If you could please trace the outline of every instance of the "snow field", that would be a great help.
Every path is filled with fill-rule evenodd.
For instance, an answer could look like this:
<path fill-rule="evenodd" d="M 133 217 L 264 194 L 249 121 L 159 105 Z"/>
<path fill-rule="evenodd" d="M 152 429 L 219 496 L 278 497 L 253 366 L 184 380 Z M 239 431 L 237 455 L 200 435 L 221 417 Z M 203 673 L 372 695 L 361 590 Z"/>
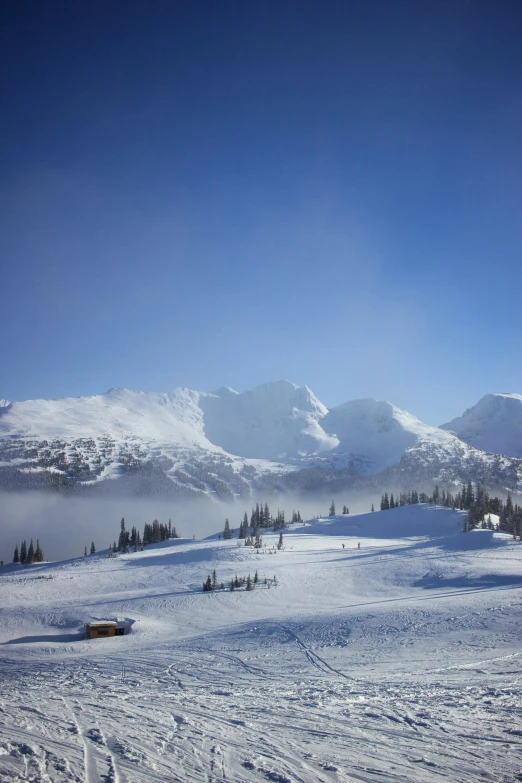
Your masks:
<path fill-rule="evenodd" d="M 284 533 L 284 550 L 273 552 L 279 535 L 266 535 L 263 555 L 236 540 L 172 541 L 112 560 L 100 556 L 61 563 L 5 568 L 0 580 L 2 599 L 0 634 L 2 686 L 0 697 L 0 781 L 45 783 L 67 781 L 142 783 L 146 781 L 310 783 L 314 781 L 511 781 L 522 778 L 522 733 L 518 724 L 521 690 L 520 631 L 522 546 L 505 535 L 484 530 L 461 535 L 462 513 L 435 507 L 411 506 L 386 512 L 313 521 Z M 202 582 L 215 567 L 219 582 L 258 572 L 261 580 L 277 576 L 278 586 L 203 594 Z M 130 635 L 104 640 L 80 638 L 86 619 L 125 619 L 133 623 Z"/>

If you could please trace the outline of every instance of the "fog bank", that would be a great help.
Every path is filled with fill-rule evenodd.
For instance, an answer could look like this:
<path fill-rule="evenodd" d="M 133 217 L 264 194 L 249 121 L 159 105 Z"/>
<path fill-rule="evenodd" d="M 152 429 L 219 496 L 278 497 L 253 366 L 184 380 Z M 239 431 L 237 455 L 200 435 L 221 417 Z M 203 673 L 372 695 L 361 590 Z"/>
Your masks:
<path fill-rule="evenodd" d="M 125 518 L 127 529 L 136 526 L 142 533 L 144 523 L 155 520 L 165 523 L 170 519 L 181 537 L 201 539 L 223 529 L 225 518 L 229 518 L 232 529 L 238 527 L 246 510 L 249 515 L 256 500 L 235 502 L 231 504 L 215 503 L 204 500 L 183 501 L 152 497 L 90 498 L 70 497 L 58 493 L 26 492 L 0 492 L 0 559 L 7 563 L 12 561 L 14 549 L 22 540 L 39 539 L 47 560 L 59 560 L 81 556 L 93 540 L 97 550 L 106 549 L 119 535 L 121 517 Z M 304 519 L 327 514 L 331 500 L 323 495 L 304 499 L 288 496 L 279 499 L 267 498 L 271 513 L 275 514 L 279 509 L 285 512 L 286 520 L 290 519 L 293 510 L 299 510 Z M 369 498 L 366 493 L 348 493 L 335 498 L 338 513 L 346 503 L 352 513 L 370 511 L 372 501 L 378 506 L 375 498 Z"/>

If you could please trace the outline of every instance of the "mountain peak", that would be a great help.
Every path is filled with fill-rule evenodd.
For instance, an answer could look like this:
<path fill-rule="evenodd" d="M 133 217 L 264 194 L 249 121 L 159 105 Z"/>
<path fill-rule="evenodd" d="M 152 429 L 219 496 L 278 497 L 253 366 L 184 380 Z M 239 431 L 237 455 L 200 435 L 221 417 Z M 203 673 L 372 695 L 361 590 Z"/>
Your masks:
<path fill-rule="evenodd" d="M 514 457 L 522 457 L 522 395 L 514 393 L 491 393 L 484 396 L 472 407 L 466 410 L 462 415 L 445 424 L 441 425 L 441 429 L 451 432 L 467 443 L 477 448 Z"/>

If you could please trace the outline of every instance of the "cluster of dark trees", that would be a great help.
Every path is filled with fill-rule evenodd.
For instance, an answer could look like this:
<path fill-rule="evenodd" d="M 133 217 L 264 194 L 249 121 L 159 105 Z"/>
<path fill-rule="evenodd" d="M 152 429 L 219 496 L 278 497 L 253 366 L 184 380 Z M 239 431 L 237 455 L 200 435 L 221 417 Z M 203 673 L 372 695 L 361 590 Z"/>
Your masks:
<path fill-rule="evenodd" d="M 490 514 L 497 514 L 499 518 L 498 529 L 512 534 L 515 539 L 522 534 L 522 507 L 513 503 L 509 491 L 505 502 L 497 497 L 490 497 L 486 489 L 481 484 L 474 488 L 467 485 L 463 509 L 464 508 L 467 512 L 464 528 L 465 532 L 481 527 L 483 528 L 494 529 Z"/>
<path fill-rule="evenodd" d="M 336 515 L 336 508 L 334 500 L 333 499 L 330 507 L 328 516 L 332 517 Z M 342 512 L 343 515 L 348 515 L 349 513 L 349 509 L 347 505 L 343 505 Z"/>
<path fill-rule="evenodd" d="M 232 591 L 244 588 L 248 591 L 255 589 L 255 587 L 260 581 L 257 569 L 253 577 L 253 579 L 249 573 L 247 577 L 238 577 L 237 575 L 230 581 L 229 590 Z M 217 590 L 225 590 L 225 585 L 223 582 L 219 583 L 215 569 L 211 575 L 209 574 L 203 584 L 203 591 L 211 592 Z M 272 584 L 277 585 L 277 578 L 274 576 L 272 580 L 264 579 L 264 584 L 268 586 Z"/>
<path fill-rule="evenodd" d="M 284 511 L 278 510 L 275 516 L 271 514 L 267 503 L 263 504 L 256 503 L 256 507 L 251 510 L 250 522 L 246 510 L 239 525 L 238 538 L 246 540 L 251 539 L 255 541 L 260 539 L 260 531 L 262 530 L 279 532 L 285 528 L 286 523 Z M 233 538 L 233 531 L 227 518 L 222 536 L 225 540 Z M 303 521 L 299 510 L 292 512 L 291 523 L 299 523 Z"/>
<path fill-rule="evenodd" d="M 94 543 L 92 540 L 90 548 L 90 555 L 94 555 L 96 552 L 96 548 Z M 87 557 L 88 553 L 87 545 L 86 547 L 85 545 L 84 553 L 84 557 Z"/>
<path fill-rule="evenodd" d="M 15 547 L 13 559 L 13 563 L 19 563 L 23 565 L 36 563 L 44 561 L 44 555 L 38 539 L 37 540 L 36 549 L 34 546 L 32 538 L 28 547 L 25 539 L 19 549 L 18 545 Z"/>
<path fill-rule="evenodd" d="M 431 499 L 424 493 L 419 493 L 415 490 L 408 490 L 408 492 L 403 492 L 395 498 L 393 494 L 384 493 L 381 497 L 380 510 L 386 510 L 411 504 L 436 502 Z M 372 505 L 372 511 L 374 510 L 373 503 Z"/>
<path fill-rule="evenodd" d="M 461 490 L 454 494 L 445 490 L 441 490 L 437 484 L 431 495 L 413 490 L 402 492 L 395 498 L 393 494 L 384 493 L 381 498 L 381 511 L 401 506 L 419 503 L 431 503 L 445 506 L 451 508 L 467 511 L 464 527 L 465 532 L 481 527 L 493 529 L 491 514 L 499 515 L 499 529 L 512 534 L 515 538 L 522 535 L 522 507 L 514 503 L 508 491 L 506 502 L 497 496 L 491 497 L 483 484 L 474 485 L 469 481 L 462 485 Z"/>
<path fill-rule="evenodd" d="M 120 552 L 127 553 L 131 551 L 141 551 L 146 545 L 172 539 L 179 538 L 175 528 L 169 519 L 168 525 L 155 520 L 151 523 L 144 523 L 143 535 L 134 525 L 130 531 L 126 527 L 125 521 L 122 517 L 120 524 L 120 531 L 118 542 L 114 541 L 110 549 L 111 552 Z"/>

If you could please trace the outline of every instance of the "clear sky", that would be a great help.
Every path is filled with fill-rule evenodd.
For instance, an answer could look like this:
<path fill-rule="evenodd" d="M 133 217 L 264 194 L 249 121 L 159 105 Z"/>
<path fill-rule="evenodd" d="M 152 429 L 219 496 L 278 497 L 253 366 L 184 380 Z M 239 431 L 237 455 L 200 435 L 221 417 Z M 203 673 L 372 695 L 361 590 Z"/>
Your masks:
<path fill-rule="evenodd" d="M 0 256 L 1 324 L 0 396 L 12 400 L 100 393 L 114 386 L 163 391 L 178 385 L 207 391 L 226 384 L 241 391 L 270 380 L 288 379 L 309 386 L 328 407 L 359 397 L 385 398 L 434 425 L 449 420 L 489 391 L 522 391 L 522 2 L 467 0 L 342 0 L 134 1 L 4 0 L 0 10 Z"/>

